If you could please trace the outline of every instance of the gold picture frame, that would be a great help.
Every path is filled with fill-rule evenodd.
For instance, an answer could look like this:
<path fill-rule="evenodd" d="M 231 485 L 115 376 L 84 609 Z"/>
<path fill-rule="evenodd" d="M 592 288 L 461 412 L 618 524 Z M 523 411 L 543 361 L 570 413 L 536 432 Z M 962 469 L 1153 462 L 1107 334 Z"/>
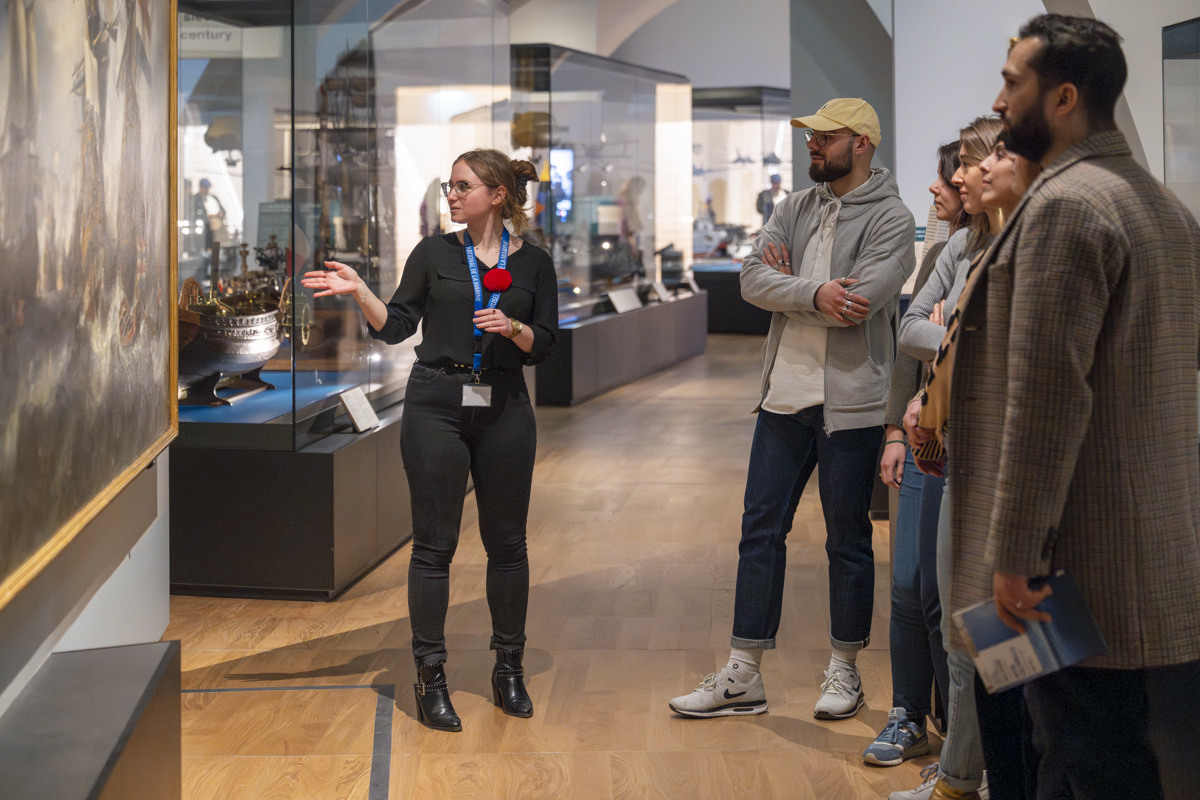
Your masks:
<path fill-rule="evenodd" d="M 112 4 L 109 10 L 77 0 L 13 0 L 0 24 L 1 57 L 0 77 L 9 79 L 8 103 L 0 112 L 10 123 L 0 141 L 0 176 L 9 190 L 28 182 L 23 200 L 34 211 L 0 205 L 0 246 L 18 245 L 37 257 L 13 259 L 0 281 L 0 385 L 0 450 L 0 610 L 10 604 L 136 476 L 158 457 L 179 432 L 176 393 L 178 320 L 174 294 L 177 283 L 177 4 L 141 0 Z M 62 93 L 38 93 L 39 82 L 70 89 Z M 37 52 L 48 45 L 59 59 L 38 61 Z M 158 182 L 152 164 L 165 162 Z"/>

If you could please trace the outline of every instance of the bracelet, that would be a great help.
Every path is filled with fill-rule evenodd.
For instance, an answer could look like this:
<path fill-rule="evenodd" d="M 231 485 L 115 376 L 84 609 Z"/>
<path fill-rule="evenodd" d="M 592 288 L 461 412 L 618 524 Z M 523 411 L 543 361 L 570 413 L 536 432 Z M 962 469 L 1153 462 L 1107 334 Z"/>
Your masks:
<path fill-rule="evenodd" d="M 359 303 L 365 303 L 367 300 L 367 294 L 368 290 L 366 286 L 364 285 L 361 291 L 356 294 L 357 299 Z"/>
<path fill-rule="evenodd" d="M 903 440 L 891 440 L 884 442 L 885 446 L 890 444 L 897 443 L 907 445 L 907 441 L 902 439 Z"/>

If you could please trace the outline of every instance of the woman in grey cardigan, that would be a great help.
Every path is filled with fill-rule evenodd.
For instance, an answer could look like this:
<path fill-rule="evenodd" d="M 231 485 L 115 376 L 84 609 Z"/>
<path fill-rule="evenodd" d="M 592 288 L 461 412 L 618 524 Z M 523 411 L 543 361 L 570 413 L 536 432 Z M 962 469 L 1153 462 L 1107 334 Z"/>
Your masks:
<path fill-rule="evenodd" d="M 964 210 L 972 217 L 967 226 L 953 235 L 940 255 L 927 281 L 915 295 L 901 323 L 898 345 L 901 353 L 928 364 L 935 356 L 946 331 L 944 320 L 948 320 L 962 291 L 970 263 L 980 255 L 1000 228 L 1002 221 L 1000 211 L 983 203 L 983 175 L 979 165 L 990 155 L 1000 133 L 1001 125 L 998 117 L 979 117 L 960 131 L 960 166 L 951 179 L 959 191 Z M 947 708 L 947 722 L 939 772 L 932 777 L 972 798 L 981 785 L 984 763 L 974 699 L 974 673 L 969 657 L 964 659 L 957 653 L 948 656 L 939 640 L 940 658 L 946 663 L 944 698 Z M 945 501 L 946 484 L 926 475 L 921 496 L 931 510 L 930 530 L 926 530 L 922 518 L 920 547 L 933 556 L 936 566 L 930 578 L 939 581 L 946 576 L 941 554 L 936 511 Z M 947 596 L 945 584 L 939 586 L 938 597 Z"/>
<path fill-rule="evenodd" d="M 892 683 L 892 710 L 885 728 L 861 756 L 866 763 L 882 766 L 898 765 L 906 759 L 929 752 L 925 724 L 926 716 L 935 716 L 930 701 L 934 685 L 943 699 L 947 690 L 945 651 L 942 647 L 940 625 L 941 611 L 937 589 L 935 564 L 937 519 L 942 489 L 940 478 L 925 476 L 915 467 L 904 436 L 902 420 L 907 403 L 925 385 L 925 367 L 919 359 L 900 353 L 893 366 L 885 422 L 885 444 L 881 460 L 881 479 L 899 492 L 891 588 L 890 643 Z M 952 235 L 969 222 L 957 187 L 951 182 L 960 165 L 958 140 L 938 148 L 937 178 L 930 187 L 938 220 L 949 223 Z M 940 241 L 927 247 L 913 286 L 913 296 L 921 292 L 948 242 Z"/>

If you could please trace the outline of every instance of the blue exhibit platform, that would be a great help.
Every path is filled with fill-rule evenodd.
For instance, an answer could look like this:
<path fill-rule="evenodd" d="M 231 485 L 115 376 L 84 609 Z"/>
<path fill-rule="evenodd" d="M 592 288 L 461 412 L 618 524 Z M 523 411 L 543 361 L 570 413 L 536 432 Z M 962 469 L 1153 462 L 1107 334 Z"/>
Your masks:
<path fill-rule="evenodd" d="M 263 424 L 291 414 L 293 407 L 293 374 L 288 371 L 264 371 L 260 373 L 262 380 L 277 387 L 237 401 L 232 406 L 179 406 L 179 419 L 182 423 Z M 300 372 L 301 384 L 295 391 L 294 407 L 302 409 L 337 395 L 359 385 L 359 381 L 347 381 L 350 374 L 328 371 L 306 371 Z M 218 390 L 218 397 L 227 397 L 235 392 L 228 390 Z"/>
<path fill-rule="evenodd" d="M 706 260 L 702 261 L 698 260 L 693 264 L 693 273 L 708 272 L 740 273 L 741 267 L 741 263 L 732 259 L 725 260 Z"/>

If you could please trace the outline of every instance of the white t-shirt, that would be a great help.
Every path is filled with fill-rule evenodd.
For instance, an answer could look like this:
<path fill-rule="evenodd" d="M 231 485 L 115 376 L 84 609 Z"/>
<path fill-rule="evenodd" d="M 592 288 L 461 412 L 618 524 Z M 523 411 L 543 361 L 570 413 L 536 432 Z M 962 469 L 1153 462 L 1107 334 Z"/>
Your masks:
<path fill-rule="evenodd" d="M 764 410 L 778 414 L 793 414 L 801 410 L 824 403 L 825 387 L 824 376 L 828 329 L 789 318 L 783 331 L 772 370 L 768 392 L 762 404 Z M 841 204 L 835 200 L 823 204 L 818 229 L 809 240 L 795 276 L 824 283 L 830 280 L 830 266 L 832 246 Z"/>

